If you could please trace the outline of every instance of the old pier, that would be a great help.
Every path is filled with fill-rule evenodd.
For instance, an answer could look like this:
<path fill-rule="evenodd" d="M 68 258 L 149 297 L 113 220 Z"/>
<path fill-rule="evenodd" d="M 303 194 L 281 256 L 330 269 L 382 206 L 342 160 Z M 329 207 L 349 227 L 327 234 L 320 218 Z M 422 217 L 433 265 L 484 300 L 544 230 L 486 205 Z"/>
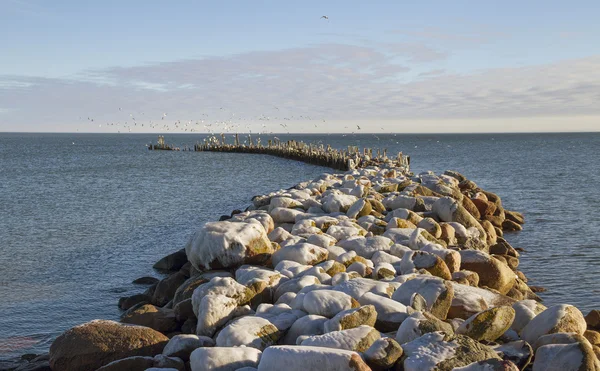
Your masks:
<path fill-rule="evenodd" d="M 389 157 L 386 149 L 363 148 L 362 150 L 357 146 L 348 146 L 342 149 L 337 149 L 325 144 L 316 144 L 293 140 L 282 141 L 277 138 L 267 140 L 266 144 L 262 143 L 260 138 L 254 139 L 249 134 L 246 143 L 241 143 L 237 133 L 232 144 L 226 143 L 225 134 L 219 137 L 213 136 L 206 139 L 201 143 L 196 143 L 193 147 L 193 151 L 202 152 L 220 152 L 262 154 L 275 156 L 327 167 L 339 170 L 348 170 L 360 167 L 384 165 L 403 168 L 408 172 L 410 165 L 410 157 L 405 155 L 401 152 Z M 159 136 L 157 144 L 151 144 L 147 147 L 151 150 L 181 150 L 180 148 L 165 144 L 163 136 Z M 183 150 L 192 150 L 186 146 Z"/>

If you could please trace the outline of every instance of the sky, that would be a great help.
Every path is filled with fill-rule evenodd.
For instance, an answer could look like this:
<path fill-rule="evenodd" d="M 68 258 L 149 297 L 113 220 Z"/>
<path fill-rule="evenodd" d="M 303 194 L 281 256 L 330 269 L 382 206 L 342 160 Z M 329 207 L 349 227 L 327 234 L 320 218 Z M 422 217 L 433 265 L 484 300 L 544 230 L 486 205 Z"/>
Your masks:
<path fill-rule="evenodd" d="M 0 0 L 0 132 L 153 132 L 288 132 L 313 133 L 360 132 L 376 133 L 453 132 L 533 132 L 600 131 L 600 29 L 598 1 L 309 1 L 154 1 Z"/>

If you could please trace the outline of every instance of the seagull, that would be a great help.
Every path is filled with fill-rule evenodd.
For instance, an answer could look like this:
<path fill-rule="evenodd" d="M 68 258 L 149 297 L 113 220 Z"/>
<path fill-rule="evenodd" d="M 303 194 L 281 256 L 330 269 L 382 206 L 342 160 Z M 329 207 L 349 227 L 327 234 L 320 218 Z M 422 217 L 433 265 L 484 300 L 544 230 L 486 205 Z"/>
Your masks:
<path fill-rule="evenodd" d="M 328 20 L 329 19 L 328 16 L 324 15 L 319 19 L 324 19 Z"/>
<path fill-rule="evenodd" d="M 360 126 L 358 124 L 357 126 L 357 130 L 361 130 Z"/>

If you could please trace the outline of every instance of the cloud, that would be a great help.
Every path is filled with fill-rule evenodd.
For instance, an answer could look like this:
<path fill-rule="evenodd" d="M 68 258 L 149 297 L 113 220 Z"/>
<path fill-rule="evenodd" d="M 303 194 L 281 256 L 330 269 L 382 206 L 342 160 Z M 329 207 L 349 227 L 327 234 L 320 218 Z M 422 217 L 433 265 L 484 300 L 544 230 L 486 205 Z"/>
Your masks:
<path fill-rule="evenodd" d="M 0 76 L 0 100 L 5 110 L 0 118 L 0 131 L 33 130 L 72 130 L 80 123 L 79 118 L 95 117 L 95 122 L 131 122 L 129 112 L 135 113 L 138 119 L 160 121 L 163 112 L 169 112 L 169 120 L 195 120 L 205 117 L 209 120 L 241 120 L 255 125 L 261 115 L 282 118 L 301 115 L 330 120 L 388 120 L 535 117 L 558 115 L 599 115 L 600 107 L 596 104 L 600 97 L 600 55 L 546 65 L 485 70 L 469 74 L 454 74 L 437 70 L 422 73 L 413 80 L 405 73 L 426 59 L 427 52 L 406 44 L 383 48 L 379 45 L 351 45 L 331 43 L 276 51 L 258 51 L 227 56 L 208 57 L 130 67 L 118 67 L 84 72 L 72 79 Z M 399 61 L 398 52 L 404 48 L 414 51 L 409 63 L 404 59 Z M 274 120 L 266 123 L 273 130 L 279 128 Z M 342 127 L 330 127 L 331 131 L 343 131 Z"/>

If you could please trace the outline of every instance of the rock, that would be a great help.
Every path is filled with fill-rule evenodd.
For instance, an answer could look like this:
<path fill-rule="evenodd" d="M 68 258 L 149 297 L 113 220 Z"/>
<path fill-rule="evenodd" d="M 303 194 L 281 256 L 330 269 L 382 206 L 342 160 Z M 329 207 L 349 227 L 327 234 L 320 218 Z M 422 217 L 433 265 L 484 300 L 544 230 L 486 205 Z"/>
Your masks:
<path fill-rule="evenodd" d="M 127 297 L 121 297 L 118 302 L 119 308 L 123 310 L 127 310 L 135 305 L 142 303 L 150 303 L 152 299 L 153 298 L 148 295 L 144 294 L 137 294 Z"/>
<path fill-rule="evenodd" d="M 463 197 L 461 201 L 462 206 L 476 219 L 480 219 L 481 217 L 480 209 L 477 206 L 472 200 L 467 197 Z"/>
<path fill-rule="evenodd" d="M 366 305 L 362 307 L 345 310 L 340 312 L 324 324 L 324 333 L 349 329 L 358 327 L 362 325 L 366 325 L 374 328 L 377 317 L 377 313 L 373 305 Z"/>
<path fill-rule="evenodd" d="M 159 279 L 158 279 L 154 277 L 144 276 L 146 277 L 141 277 L 132 281 L 133 284 L 148 285 L 154 284 L 159 282 Z"/>
<path fill-rule="evenodd" d="M 229 272 L 221 271 L 210 271 L 199 274 L 193 275 L 185 281 L 177 288 L 173 297 L 173 306 L 177 305 L 181 301 L 191 298 L 194 290 L 202 284 L 209 282 L 212 278 L 217 277 L 231 277 L 231 274 Z"/>
<path fill-rule="evenodd" d="M 364 352 L 364 359 L 373 371 L 381 371 L 389 369 L 399 360 L 403 353 L 401 346 L 394 340 L 390 338 L 382 338 L 375 341 L 371 346 L 371 347 Z"/>
<path fill-rule="evenodd" d="M 247 222 L 258 221 L 262 225 L 268 235 L 270 233 L 274 230 L 274 222 L 272 218 L 266 211 L 260 210 L 255 210 L 253 211 L 248 211 L 240 213 L 233 215 L 229 221 L 234 222 Z"/>
<path fill-rule="evenodd" d="M 207 295 L 202 297 L 199 302 L 195 307 L 198 314 L 197 320 L 196 335 L 212 337 L 215 332 L 231 319 L 235 317 L 238 306 L 238 301 L 235 299 L 227 297 L 223 295 Z"/>
<path fill-rule="evenodd" d="M 167 277 L 160 281 L 156 287 L 152 296 L 152 304 L 162 307 L 172 300 L 179 286 L 183 284 L 187 279 L 185 275 L 181 272 L 177 272 Z"/>
<path fill-rule="evenodd" d="M 268 238 L 264 227 L 258 222 L 235 222 L 224 221 L 206 223 L 201 229 L 196 232 L 188 242 L 185 248 L 189 260 L 195 268 L 202 271 L 206 270 L 235 267 L 245 264 L 262 264 L 268 261 L 275 250 Z"/>
<path fill-rule="evenodd" d="M 402 274 L 407 274 L 415 272 L 421 269 L 425 269 L 433 275 L 446 280 L 451 280 L 451 274 L 449 269 L 445 262 L 437 255 L 424 251 L 413 251 L 405 253 L 399 266 Z"/>
<path fill-rule="evenodd" d="M 468 212 L 459 202 L 452 198 L 448 197 L 443 197 L 436 201 L 433 206 L 433 210 L 443 222 L 456 222 L 461 224 L 467 228 L 474 227 L 480 232 L 480 235 L 484 236 L 485 232 L 475 217 Z"/>
<path fill-rule="evenodd" d="M 600 369 L 600 363 L 596 357 L 591 346 L 585 342 L 579 342 L 570 344 L 554 344 L 542 346 L 536 350 L 532 371 L 570 371 L 589 370 L 591 371 Z"/>
<path fill-rule="evenodd" d="M 241 346 L 250 347 L 263 350 L 267 347 L 275 344 L 281 335 L 276 326 L 266 319 L 253 316 L 247 316 L 236 319 L 230 323 L 221 330 L 216 338 L 216 345 L 219 347 L 232 347 Z"/>
<path fill-rule="evenodd" d="M 411 342 L 401 345 L 404 351 L 403 362 L 403 371 L 437 370 L 435 371 L 449 371 L 459 367 L 467 366 L 474 362 L 485 361 L 492 359 L 499 359 L 493 349 L 470 338 L 462 335 L 448 335 L 441 332 L 432 332 L 424 335 Z"/>
<path fill-rule="evenodd" d="M 269 212 L 274 222 L 278 224 L 285 223 L 295 223 L 296 218 L 301 215 L 304 214 L 304 210 L 286 208 L 280 207 L 276 207 Z"/>
<path fill-rule="evenodd" d="M 409 316 L 412 309 L 394 300 L 369 292 L 367 292 L 358 299 L 359 303 L 362 305 L 370 305 L 374 306 L 377 314 L 377 318 L 374 327 L 380 331 L 385 332 L 393 331 L 397 330 L 400 324 Z"/>
<path fill-rule="evenodd" d="M 371 214 L 372 208 L 371 204 L 364 199 L 362 199 L 362 198 L 357 201 L 348 209 L 347 214 L 349 218 L 356 219 L 363 216 Z"/>
<path fill-rule="evenodd" d="M 53 370 L 61 370 L 68 371 L 79 370 L 83 371 L 94 370 L 115 360 L 135 356 L 151 356 L 160 353 L 169 339 L 161 333 L 146 327 L 127 325 L 112 321 L 102 320 L 96 320 L 72 328 L 63 333 L 53 342 L 50 348 L 50 365 Z"/>
<path fill-rule="evenodd" d="M 216 344 L 213 339 L 208 337 L 189 334 L 180 334 L 171 338 L 163 350 L 162 354 L 169 357 L 177 357 L 185 361 L 188 361 L 192 352 L 196 349 L 202 347 L 212 347 Z"/>
<path fill-rule="evenodd" d="M 144 304 L 126 312 L 122 315 L 120 321 L 123 323 L 133 324 L 148 327 L 163 333 L 167 333 L 175 331 L 179 328 L 179 324 L 176 318 L 174 311 L 171 309 L 160 308 L 150 304 Z"/>
<path fill-rule="evenodd" d="M 600 345 L 600 332 L 591 330 L 586 330 L 583 335 L 592 345 Z"/>
<path fill-rule="evenodd" d="M 149 356 L 134 356 L 117 360 L 103 366 L 97 369 L 96 371 L 120 371 L 124 370 L 133 371 L 144 371 L 150 368 L 154 367 L 154 358 Z"/>
<path fill-rule="evenodd" d="M 442 234 L 442 229 L 440 225 L 433 218 L 429 217 L 422 219 L 417 225 L 417 227 L 425 229 L 429 233 L 436 238 L 441 238 Z"/>
<path fill-rule="evenodd" d="M 391 246 L 393 243 L 390 239 L 382 236 L 365 237 L 361 236 L 356 236 L 340 241 L 336 244 L 348 251 L 355 251 L 357 255 L 369 259 L 376 253 L 380 251 L 389 251 Z"/>
<path fill-rule="evenodd" d="M 492 347 L 503 360 L 508 360 L 512 362 L 517 366 L 519 370 L 523 370 L 530 363 L 533 356 L 533 351 L 530 345 L 526 341 L 520 340 L 511 342 L 495 346 Z"/>
<path fill-rule="evenodd" d="M 532 344 L 540 337 L 544 335 L 562 332 L 573 332 L 582 336 L 586 329 L 586 325 L 584 317 L 578 309 L 571 305 L 562 304 L 553 306 L 545 310 L 529 321 L 529 322 L 523 329 L 520 334 L 522 339 Z"/>
<path fill-rule="evenodd" d="M 154 357 L 154 368 L 158 371 L 164 371 L 165 369 L 181 371 L 185 371 L 185 364 L 183 360 L 177 357 L 169 357 L 162 354 L 159 354 Z"/>
<path fill-rule="evenodd" d="M 510 211 L 505 209 L 504 211 L 505 215 L 505 218 L 514 222 L 521 225 L 525 223 L 523 214 L 520 213 L 515 211 Z"/>
<path fill-rule="evenodd" d="M 463 284 L 475 287 L 478 287 L 479 283 L 479 275 L 475 272 L 466 270 L 463 270 L 452 273 L 452 280 L 457 282 Z"/>
<path fill-rule="evenodd" d="M 505 333 L 510 327 L 515 317 L 515 310 L 509 306 L 498 306 L 473 315 L 462 323 L 455 333 L 468 336 L 471 338 L 478 341 L 486 341 L 493 342 Z"/>
<path fill-rule="evenodd" d="M 296 345 L 297 338 L 301 336 L 305 336 L 320 335 L 324 333 L 324 325 L 329 319 L 326 317 L 315 315 L 308 315 L 297 319 L 287 332 L 283 340 L 283 344 L 288 345 Z"/>
<path fill-rule="evenodd" d="M 509 232 L 516 231 L 520 231 L 524 228 L 521 225 L 511 220 L 505 219 L 502 223 L 502 230 L 505 231 Z"/>
<path fill-rule="evenodd" d="M 508 360 L 489 359 L 489 360 L 480 361 L 472 363 L 466 366 L 455 368 L 453 370 L 460 371 L 519 371 L 519 369 L 512 361 Z"/>
<path fill-rule="evenodd" d="M 185 249 L 182 249 L 164 257 L 154 264 L 153 268 L 160 270 L 173 271 L 177 271 L 182 268 L 184 264 L 188 262 L 188 260 Z"/>
<path fill-rule="evenodd" d="M 504 305 L 511 305 L 515 303 L 516 301 L 504 295 L 488 290 L 476 287 L 469 286 L 450 281 L 446 282 L 450 282 L 453 288 L 454 296 L 448 314 L 448 318 L 459 318 L 466 319 L 477 313 L 492 307 Z"/>
<path fill-rule="evenodd" d="M 490 216 L 493 215 L 497 208 L 497 207 L 494 203 L 481 199 L 475 198 L 470 200 L 474 204 L 478 211 L 480 216 L 479 218 L 482 218 L 486 216 Z"/>
<path fill-rule="evenodd" d="M 358 303 L 350 296 L 340 291 L 328 290 L 317 290 L 308 292 L 304 297 L 303 304 L 304 309 L 310 314 L 320 315 L 325 317 L 332 318 L 340 312 L 349 309 L 359 307 Z"/>
<path fill-rule="evenodd" d="M 336 371 L 367 371 L 371 369 L 364 362 L 358 353 L 350 351 L 339 349 L 324 348 L 311 346 L 272 346 L 265 350 L 258 367 L 258 371 L 284 370 L 289 371 L 321 370 Z"/>
<path fill-rule="evenodd" d="M 280 262 L 285 260 L 292 261 L 305 265 L 314 265 L 326 260 L 328 256 L 328 250 L 325 248 L 307 243 L 301 243 L 293 245 L 285 246 L 274 253 L 272 257 L 272 263 L 275 267 Z"/>
<path fill-rule="evenodd" d="M 400 326 L 396 334 L 396 341 L 400 344 L 404 344 L 412 341 L 427 333 L 437 332 L 441 332 L 451 335 L 455 334 L 451 325 L 442 321 L 428 312 L 415 312 L 408 317 Z"/>
<path fill-rule="evenodd" d="M 178 322 L 184 322 L 191 318 L 195 320 L 196 316 L 193 310 L 193 306 L 191 298 L 182 301 L 176 304 L 173 309 Z"/>
<path fill-rule="evenodd" d="M 512 324 L 510 328 L 518 333 L 529 323 L 529 321 L 542 312 L 547 309 L 546 307 L 534 300 L 522 300 L 513 304 L 513 309 L 515 309 L 515 318 Z"/>
<path fill-rule="evenodd" d="M 595 330 L 600 330 L 600 311 L 598 310 L 592 310 L 584 317 L 588 327 Z"/>
<path fill-rule="evenodd" d="M 341 212 L 346 213 L 349 209 L 358 199 L 357 197 L 350 195 L 331 193 L 323 198 L 322 203 L 322 208 L 326 213 L 330 213 Z"/>
<path fill-rule="evenodd" d="M 454 295 L 454 291 L 449 281 L 445 281 L 437 277 L 416 277 L 402 284 L 392 295 L 392 299 L 397 301 L 407 306 L 411 306 L 416 292 L 425 299 L 426 305 L 425 309 L 429 311 L 438 318 L 445 319 L 451 306 Z"/>
<path fill-rule="evenodd" d="M 260 350 L 248 347 L 213 347 L 211 348 L 199 348 L 193 351 L 190 357 L 190 367 L 191 371 L 203 371 L 207 370 L 216 371 L 235 371 L 240 368 L 247 367 L 257 367 L 261 358 L 262 353 Z"/>
<path fill-rule="evenodd" d="M 496 258 L 489 255 L 481 251 L 473 250 L 460 250 L 461 260 L 461 269 L 473 271 L 477 273 L 479 277 L 479 282 L 480 286 L 486 286 L 498 291 L 502 294 L 506 294 L 515 284 L 515 273 L 507 265 Z"/>
<path fill-rule="evenodd" d="M 305 338 L 299 345 L 304 346 L 315 346 L 329 348 L 350 350 L 360 352 L 366 351 L 373 343 L 373 342 L 381 337 L 380 333 L 375 329 L 369 326 L 364 325 L 358 327 L 346 330 L 329 332 L 322 335 L 316 335 Z"/>

